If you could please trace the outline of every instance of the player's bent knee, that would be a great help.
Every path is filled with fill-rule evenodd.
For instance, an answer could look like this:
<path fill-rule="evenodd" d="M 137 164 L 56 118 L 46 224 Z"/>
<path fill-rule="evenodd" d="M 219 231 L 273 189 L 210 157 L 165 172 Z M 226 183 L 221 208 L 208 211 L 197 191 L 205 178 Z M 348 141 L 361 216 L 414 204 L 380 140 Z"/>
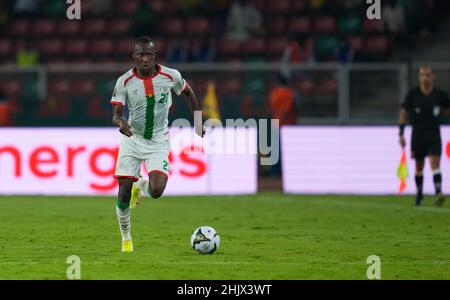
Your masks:
<path fill-rule="evenodd" d="M 158 187 L 151 190 L 151 197 L 155 199 L 161 197 L 163 193 L 164 189 L 160 187 Z"/>

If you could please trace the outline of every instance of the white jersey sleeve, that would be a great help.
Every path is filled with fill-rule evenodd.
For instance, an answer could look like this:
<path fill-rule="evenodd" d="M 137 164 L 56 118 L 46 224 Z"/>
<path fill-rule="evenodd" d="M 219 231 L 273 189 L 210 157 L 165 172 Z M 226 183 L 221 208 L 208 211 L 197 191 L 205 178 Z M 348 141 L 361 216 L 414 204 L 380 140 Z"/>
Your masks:
<path fill-rule="evenodd" d="M 183 79 L 181 73 L 177 70 L 173 70 L 173 77 L 174 83 L 172 88 L 177 95 L 181 95 L 182 91 L 186 88 L 187 84 L 186 80 Z"/>
<path fill-rule="evenodd" d="M 110 103 L 113 104 L 119 104 L 124 105 L 126 104 L 127 96 L 127 95 L 123 79 L 121 76 L 117 81 L 114 89 L 112 97 Z"/>

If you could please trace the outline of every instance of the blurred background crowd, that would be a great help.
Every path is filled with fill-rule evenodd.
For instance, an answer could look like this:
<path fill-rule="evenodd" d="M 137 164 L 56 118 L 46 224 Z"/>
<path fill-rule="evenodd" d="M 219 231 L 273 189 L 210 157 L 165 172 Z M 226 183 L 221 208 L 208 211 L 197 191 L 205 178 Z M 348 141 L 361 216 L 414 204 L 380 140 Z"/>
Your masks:
<path fill-rule="evenodd" d="M 38 63 L 85 62 L 128 62 L 133 37 L 150 34 L 157 42 L 161 60 L 170 64 L 184 62 L 239 61 L 279 61 L 283 55 L 289 56 L 290 62 L 312 62 L 335 61 L 344 63 L 350 61 L 370 61 L 408 59 L 405 49 L 418 48 L 432 39 L 441 22 L 445 22 L 449 9 L 448 1 L 430 0 L 382 0 L 382 20 L 367 20 L 366 15 L 367 4 L 360 0 L 280 0 L 276 1 L 258 0 L 241 1 L 235 0 L 131 0 L 125 1 L 103 0 L 82 0 L 81 21 L 66 20 L 67 3 L 59 0 L 7 0 L 0 3 L 0 62 L 30 65 Z"/>
<path fill-rule="evenodd" d="M 157 42 L 159 63 L 179 67 L 202 101 L 213 78 L 221 119 L 279 117 L 284 124 L 297 123 L 310 118 L 322 118 L 323 122 L 341 119 L 338 97 L 340 92 L 339 70 L 334 67 L 330 69 L 311 69 L 295 68 L 289 71 L 289 66 L 299 63 L 312 66 L 328 63 L 338 64 L 376 62 L 411 62 L 419 59 L 440 61 L 448 56 L 449 44 L 442 45 L 450 36 L 449 1 L 437 0 L 382 0 L 382 20 L 370 20 L 366 18 L 367 1 L 355 0 L 248 0 L 129 0 L 125 1 L 105 0 L 81 0 L 81 20 L 67 20 L 66 15 L 67 4 L 60 0 L 1 0 L 0 8 L 0 126 L 110 126 L 111 110 L 109 100 L 116 79 L 132 65 L 130 56 L 134 38 L 141 35 L 149 35 Z M 399 86 L 396 73 L 372 72 L 365 77 L 358 73 L 347 79 L 352 86 L 349 102 L 360 111 L 374 109 L 364 106 L 371 99 L 386 99 L 381 112 L 398 105 L 398 94 L 392 90 Z M 240 64 L 251 63 L 269 64 L 276 63 L 286 66 L 285 71 L 272 68 L 262 69 L 230 68 L 230 63 Z M 170 119 L 189 116 L 187 105 L 175 99 Z M 111 68 L 94 68 L 91 64 L 112 64 Z M 199 63 L 216 63 L 202 68 Z"/>

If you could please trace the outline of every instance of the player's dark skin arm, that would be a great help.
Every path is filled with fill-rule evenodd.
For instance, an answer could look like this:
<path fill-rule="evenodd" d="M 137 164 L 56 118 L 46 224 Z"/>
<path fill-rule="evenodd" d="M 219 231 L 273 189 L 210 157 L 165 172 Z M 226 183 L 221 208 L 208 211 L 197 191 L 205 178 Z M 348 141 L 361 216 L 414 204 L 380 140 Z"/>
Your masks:
<path fill-rule="evenodd" d="M 188 84 L 182 93 L 182 94 L 185 98 L 193 114 L 197 111 L 202 111 L 199 107 L 198 101 L 196 96 L 194 92 L 191 87 Z M 206 133 L 202 125 L 201 127 L 195 128 L 198 135 L 202 137 Z"/>
<path fill-rule="evenodd" d="M 399 125 L 403 125 L 406 126 L 409 118 L 409 115 L 407 111 L 403 108 L 400 109 L 399 120 Z M 406 142 L 404 136 L 402 135 L 400 135 L 399 140 L 400 145 L 404 148 L 406 146 Z"/>
<path fill-rule="evenodd" d="M 131 132 L 130 127 L 128 123 L 124 118 L 123 120 L 123 105 L 117 104 L 113 104 L 113 116 L 112 123 L 117 126 L 119 127 L 119 131 L 123 134 L 129 137 L 133 135 Z"/>

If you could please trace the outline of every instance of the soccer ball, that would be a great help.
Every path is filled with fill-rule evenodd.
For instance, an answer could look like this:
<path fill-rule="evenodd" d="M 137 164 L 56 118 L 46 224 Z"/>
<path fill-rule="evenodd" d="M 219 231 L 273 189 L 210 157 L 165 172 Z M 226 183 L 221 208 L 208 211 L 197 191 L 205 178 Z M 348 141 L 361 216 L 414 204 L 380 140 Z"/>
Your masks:
<path fill-rule="evenodd" d="M 201 226 L 194 231 L 191 237 L 191 245 L 193 249 L 202 254 L 211 254 L 216 252 L 219 247 L 220 241 L 220 236 L 217 234 L 215 229 L 209 226 Z"/>

